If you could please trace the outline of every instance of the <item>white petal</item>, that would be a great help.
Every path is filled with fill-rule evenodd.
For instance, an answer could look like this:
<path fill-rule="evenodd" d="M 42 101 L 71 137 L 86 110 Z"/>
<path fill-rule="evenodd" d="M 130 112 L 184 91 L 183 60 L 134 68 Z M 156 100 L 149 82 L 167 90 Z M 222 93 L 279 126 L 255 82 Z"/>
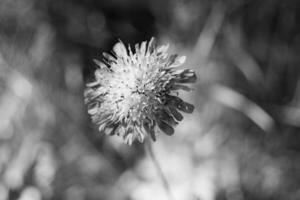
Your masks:
<path fill-rule="evenodd" d="M 94 103 L 94 104 L 87 105 L 89 106 L 88 111 L 89 114 L 92 115 L 96 114 L 98 110 L 98 103 Z"/>
<path fill-rule="evenodd" d="M 146 42 L 145 41 L 141 43 L 140 49 L 140 53 L 143 57 L 145 55 L 146 51 Z"/>
<path fill-rule="evenodd" d="M 157 52 L 160 53 L 164 53 L 168 50 L 169 46 L 169 44 L 165 45 L 163 45 L 159 47 L 158 46 Z"/>
<path fill-rule="evenodd" d="M 118 57 L 125 58 L 128 56 L 126 48 L 124 44 L 120 41 L 121 42 L 119 42 L 116 44 L 115 45 L 113 48 L 113 50 L 116 54 Z"/>
<path fill-rule="evenodd" d="M 148 44 L 147 52 L 147 56 L 148 56 L 153 53 L 153 52 L 155 49 L 155 42 L 156 42 L 154 37 L 153 36 Z"/>
<path fill-rule="evenodd" d="M 177 58 L 175 63 L 177 64 L 178 62 L 178 65 L 183 65 L 181 64 L 185 63 L 186 59 L 186 56 L 182 56 L 178 58 Z"/>
<path fill-rule="evenodd" d="M 94 63 L 100 67 L 100 69 L 106 69 L 107 67 L 104 63 L 96 59 L 93 59 Z"/>

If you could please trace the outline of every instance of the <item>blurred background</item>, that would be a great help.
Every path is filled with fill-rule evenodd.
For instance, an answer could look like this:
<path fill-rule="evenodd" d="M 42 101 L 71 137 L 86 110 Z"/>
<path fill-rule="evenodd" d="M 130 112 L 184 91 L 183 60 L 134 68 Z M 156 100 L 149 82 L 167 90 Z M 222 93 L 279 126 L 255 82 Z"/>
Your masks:
<path fill-rule="evenodd" d="M 109 51 L 119 39 L 132 45 L 156 37 L 161 45 L 169 42 L 172 52 L 187 56 L 186 68 L 192 68 L 197 72 L 198 80 L 192 92 L 181 94 L 184 100 L 195 104 L 195 113 L 186 115 L 184 120 L 176 128 L 175 135 L 170 137 L 159 134 L 158 141 L 153 144 L 153 149 L 162 170 L 169 183 L 174 200 L 300 200 L 300 81 L 300 2 L 296 0 L 227 0 L 223 1 L 205 0 L 77 0 L 0 0 L 0 188 L 0 200 L 40 200 L 44 199 L 75 200 L 165 200 L 169 198 L 154 164 L 144 150 L 144 144 L 125 145 L 118 137 L 110 137 L 100 134 L 90 120 L 83 102 L 83 90 L 87 81 L 93 80 L 93 73 L 96 68 L 93 58 L 101 59 L 102 51 Z"/>

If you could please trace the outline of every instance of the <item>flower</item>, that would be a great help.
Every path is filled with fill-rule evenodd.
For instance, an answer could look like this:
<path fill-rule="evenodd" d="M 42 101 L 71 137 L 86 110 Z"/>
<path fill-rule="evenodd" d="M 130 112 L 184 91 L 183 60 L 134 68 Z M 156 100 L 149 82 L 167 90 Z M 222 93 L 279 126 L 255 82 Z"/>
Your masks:
<path fill-rule="evenodd" d="M 179 98 L 177 90 L 181 89 L 189 91 L 190 88 L 183 84 L 196 82 L 196 76 L 194 71 L 189 69 L 176 69 L 185 62 L 185 56 L 180 57 L 177 55 L 167 55 L 168 45 L 164 45 L 157 48 L 155 44 L 155 40 L 153 37 L 149 43 L 145 42 L 135 45 L 135 52 L 132 51 L 130 46 L 126 47 L 121 41 L 114 45 L 112 54 L 103 53 L 103 62 L 94 60 L 99 67 L 95 72 L 95 81 L 88 83 L 84 94 L 86 103 L 88 107 L 88 112 L 91 116 L 93 122 L 99 126 L 99 131 L 111 135 L 115 134 L 121 136 L 127 144 L 131 145 L 133 141 L 137 140 L 143 142 L 144 138 L 148 135 L 155 141 L 158 128 L 168 135 L 172 135 L 174 131 L 173 127 L 184 118 L 180 112 L 192 113 L 195 107 Z"/>

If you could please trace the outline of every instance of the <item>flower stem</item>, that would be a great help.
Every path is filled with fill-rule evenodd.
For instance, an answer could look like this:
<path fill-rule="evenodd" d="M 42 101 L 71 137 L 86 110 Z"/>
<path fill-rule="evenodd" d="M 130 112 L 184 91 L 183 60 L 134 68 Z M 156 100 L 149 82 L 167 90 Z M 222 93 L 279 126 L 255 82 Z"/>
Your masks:
<path fill-rule="evenodd" d="M 146 140 L 146 153 L 147 151 L 152 161 L 153 162 L 157 172 L 162 182 L 164 188 L 169 198 L 169 200 L 175 200 L 175 199 L 172 194 L 170 187 L 170 185 L 167 180 L 164 174 L 156 157 L 153 150 L 151 140 Z"/>

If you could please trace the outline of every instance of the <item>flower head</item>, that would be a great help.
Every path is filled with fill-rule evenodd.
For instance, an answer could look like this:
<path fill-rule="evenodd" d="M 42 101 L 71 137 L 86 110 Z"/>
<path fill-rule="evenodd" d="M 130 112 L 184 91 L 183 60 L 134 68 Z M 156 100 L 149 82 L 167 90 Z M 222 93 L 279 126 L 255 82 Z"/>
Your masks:
<path fill-rule="evenodd" d="M 187 69 L 176 69 L 185 62 L 185 56 L 179 57 L 176 55 L 167 55 L 168 45 L 156 47 L 154 38 L 152 38 L 149 43 L 145 42 L 135 45 L 135 51 L 133 52 L 130 47 L 126 48 L 124 44 L 120 41 L 114 46 L 111 54 L 103 53 L 104 58 L 102 62 L 95 60 L 96 64 L 100 67 L 95 71 L 95 81 L 88 83 L 85 92 L 85 102 L 88 107 L 88 113 L 91 115 L 93 122 L 99 126 L 99 131 L 111 135 L 117 134 L 122 137 L 129 145 L 136 139 L 142 142 L 148 134 L 155 142 L 156 138 L 157 127 L 168 135 L 172 135 L 174 131 L 173 127 L 184 118 L 179 111 L 190 113 L 194 111 L 194 106 L 180 99 L 176 91 L 180 89 L 186 90 L 190 90 L 186 83 L 191 83 L 196 81 L 196 76 L 193 70 Z"/>

